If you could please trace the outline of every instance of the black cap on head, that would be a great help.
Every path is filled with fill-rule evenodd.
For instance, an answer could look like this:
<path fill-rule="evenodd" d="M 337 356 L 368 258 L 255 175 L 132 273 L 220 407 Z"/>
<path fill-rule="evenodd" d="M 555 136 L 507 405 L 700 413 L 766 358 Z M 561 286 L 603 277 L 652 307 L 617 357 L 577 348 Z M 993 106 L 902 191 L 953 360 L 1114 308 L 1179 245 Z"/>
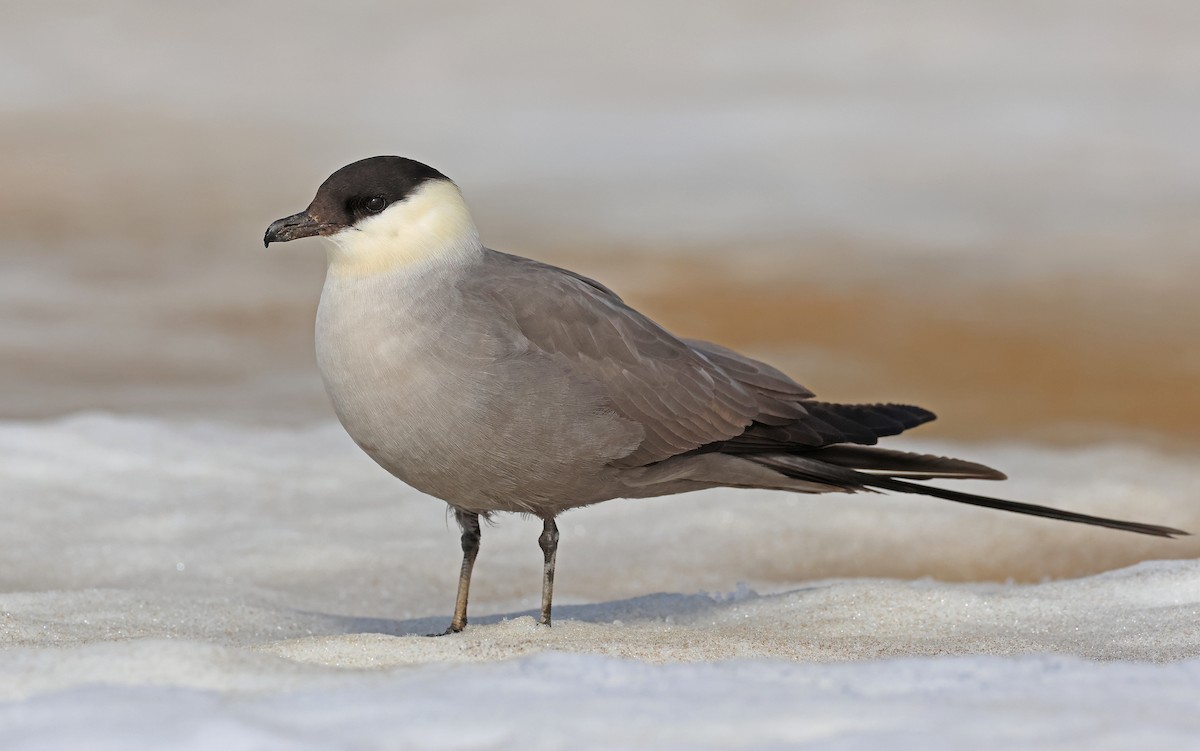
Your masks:
<path fill-rule="evenodd" d="M 379 213 L 395 202 L 404 200 L 423 184 L 431 180 L 449 180 L 436 169 L 417 161 L 397 156 L 377 156 L 355 162 L 338 169 L 321 184 L 314 199 L 305 211 L 276 221 L 270 225 L 264 237 L 264 246 L 274 242 L 284 242 L 308 236 L 333 234 L 355 224 L 359 220 Z"/>

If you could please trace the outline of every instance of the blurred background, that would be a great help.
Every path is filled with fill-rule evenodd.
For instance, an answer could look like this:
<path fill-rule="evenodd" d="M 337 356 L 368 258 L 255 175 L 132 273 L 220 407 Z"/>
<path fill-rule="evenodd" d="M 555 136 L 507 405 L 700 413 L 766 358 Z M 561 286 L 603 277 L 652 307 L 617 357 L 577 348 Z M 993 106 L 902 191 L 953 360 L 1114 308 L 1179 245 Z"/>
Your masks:
<path fill-rule="evenodd" d="M 63 2 L 7 2 L 0 32 L 0 416 L 25 420 L 94 409 L 289 425 L 330 419 L 313 360 L 310 332 L 325 262 L 317 240 L 263 249 L 259 240 L 268 222 L 306 207 L 318 184 L 339 165 L 374 154 L 401 154 L 431 163 L 461 184 L 489 246 L 563 264 L 597 277 L 679 333 L 735 345 L 777 363 L 826 399 L 915 401 L 942 414 L 926 437 L 1082 443 L 1116 439 L 1192 449 L 1200 442 L 1200 81 L 1200 5 L 1190 0 L 1052 0 L 586 3 L 510 2 Z"/>

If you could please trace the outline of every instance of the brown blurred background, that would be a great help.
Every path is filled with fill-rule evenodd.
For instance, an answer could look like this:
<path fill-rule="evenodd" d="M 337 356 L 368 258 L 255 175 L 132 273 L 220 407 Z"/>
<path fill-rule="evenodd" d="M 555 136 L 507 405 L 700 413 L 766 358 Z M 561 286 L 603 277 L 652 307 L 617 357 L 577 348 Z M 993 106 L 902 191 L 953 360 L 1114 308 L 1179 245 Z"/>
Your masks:
<path fill-rule="evenodd" d="M 429 161 L 463 186 L 487 244 L 592 273 L 681 334 L 716 340 L 773 360 L 827 399 L 913 401 L 943 415 L 925 436 L 1077 442 L 1118 439 L 1195 448 L 1200 430 L 1200 9 L 1196 2 L 1006 1 L 638 3 L 164 3 L 131 1 L 10 4 L 0 33 L 0 417 L 32 418 L 97 409 L 296 424 L 330 417 L 311 355 L 311 325 L 324 267 L 317 241 L 263 250 L 259 239 L 269 221 L 302 209 L 326 174 L 353 159 L 390 152 Z"/>

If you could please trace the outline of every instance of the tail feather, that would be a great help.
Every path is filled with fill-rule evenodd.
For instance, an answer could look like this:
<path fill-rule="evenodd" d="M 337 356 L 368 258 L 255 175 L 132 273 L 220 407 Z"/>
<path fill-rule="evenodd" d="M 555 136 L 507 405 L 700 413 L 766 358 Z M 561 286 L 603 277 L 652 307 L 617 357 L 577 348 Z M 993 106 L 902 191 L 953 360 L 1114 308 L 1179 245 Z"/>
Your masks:
<path fill-rule="evenodd" d="M 1093 516 L 1044 506 L 988 497 L 928 486 L 924 486 L 890 478 L 872 478 L 867 484 L 873 487 L 901 492 L 920 494 L 961 503 L 1002 510 L 1023 514 L 1098 526 L 1148 535 L 1171 538 L 1178 536 L 1189 536 L 1189 532 L 1164 526 Z"/>
<path fill-rule="evenodd" d="M 805 456 L 868 474 L 917 480 L 940 479 L 975 479 L 1002 480 L 1007 478 L 1005 474 L 988 466 L 964 460 L 927 454 L 920 454 L 876 447 L 842 444 L 812 451 Z"/>
<path fill-rule="evenodd" d="M 782 454 L 764 454 L 744 457 L 774 469 L 789 477 L 810 482 L 822 483 L 844 490 L 878 489 L 929 496 L 961 503 L 1028 515 L 1067 521 L 1168 538 L 1187 536 L 1188 532 L 1170 527 L 1099 517 L 1037 505 L 995 498 L 911 483 L 886 476 L 878 476 L 831 464 L 808 457 Z"/>

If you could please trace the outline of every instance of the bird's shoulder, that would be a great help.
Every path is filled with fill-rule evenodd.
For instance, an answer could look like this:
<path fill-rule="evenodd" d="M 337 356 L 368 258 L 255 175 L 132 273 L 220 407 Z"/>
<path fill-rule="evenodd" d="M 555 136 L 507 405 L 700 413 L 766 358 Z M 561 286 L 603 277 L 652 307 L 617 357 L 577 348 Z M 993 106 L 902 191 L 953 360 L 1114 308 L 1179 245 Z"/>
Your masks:
<path fill-rule="evenodd" d="M 582 357 L 652 367 L 684 362 L 694 357 L 688 344 L 674 336 L 643 314 L 628 305 L 613 291 L 599 282 L 572 271 L 534 260 L 490 250 L 482 267 L 460 284 L 461 291 L 470 298 L 487 301 L 492 308 L 501 310 L 529 342 L 544 351 L 573 358 Z"/>

